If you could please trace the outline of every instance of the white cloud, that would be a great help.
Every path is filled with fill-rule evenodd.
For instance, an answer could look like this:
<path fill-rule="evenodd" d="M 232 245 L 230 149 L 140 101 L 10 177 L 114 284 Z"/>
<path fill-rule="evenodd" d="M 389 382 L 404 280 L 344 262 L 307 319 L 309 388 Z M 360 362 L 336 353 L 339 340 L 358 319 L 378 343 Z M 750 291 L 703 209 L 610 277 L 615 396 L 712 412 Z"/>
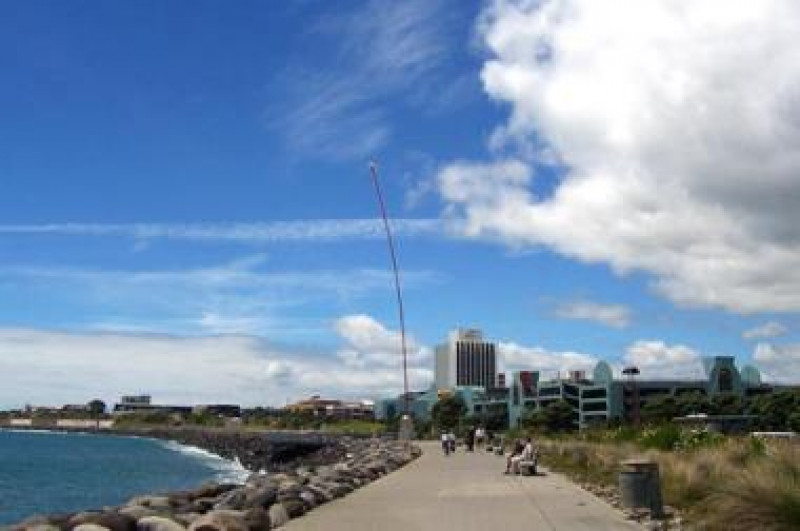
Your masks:
<path fill-rule="evenodd" d="M 525 346 L 512 342 L 499 342 L 498 349 L 504 370 L 511 372 L 521 370 L 530 370 L 539 371 L 543 379 L 553 378 L 560 375 L 565 378 L 569 371 L 576 370 L 587 371 L 587 375 L 591 376 L 591 371 L 599 360 L 593 356 L 576 352 L 567 351 L 563 352 L 549 350 L 539 346 L 531 347 Z"/>
<path fill-rule="evenodd" d="M 59 223 L 24 225 L 0 225 L 0 234 L 30 235 L 41 234 L 99 237 L 108 236 L 133 238 L 141 243 L 155 239 L 198 241 L 226 241 L 246 243 L 309 242 L 327 242 L 384 239 L 382 219 L 362 219 L 328 219 L 240 223 L 196 223 L 174 224 L 144 223 L 122 224 L 79 223 Z M 441 221 L 434 219 L 400 219 L 391 220 L 393 231 L 407 238 L 421 236 L 436 236 L 442 234 Z"/>
<path fill-rule="evenodd" d="M 374 366 L 392 367 L 396 368 L 401 366 L 402 360 L 401 336 L 399 331 L 390 331 L 373 318 L 364 314 L 346 316 L 336 320 L 335 329 L 341 338 L 346 341 L 346 346 L 337 353 L 346 365 L 355 367 Z M 406 341 L 407 362 L 409 366 L 420 368 L 430 368 L 432 361 L 430 349 L 417 343 L 412 335 L 406 334 Z M 429 382 L 413 382 L 426 387 Z"/>
<path fill-rule="evenodd" d="M 510 104 L 510 120 L 495 132 L 492 145 L 501 161 L 490 163 L 455 163 L 441 170 L 438 181 L 448 217 L 466 236 L 495 238 L 515 246 L 544 245 L 582 261 L 608 263 L 619 273 L 642 269 L 655 275 L 655 289 L 679 304 L 722 308 L 740 313 L 800 310 L 800 107 L 800 50 L 794 45 L 800 26 L 800 5 L 790 0 L 740 1 L 697 0 L 690 2 L 561 0 L 539 1 L 495 0 L 485 11 L 477 29 L 489 55 L 482 72 L 484 87 L 491 99 Z M 556 163 L 565 169 L 553 192 L 539 197 L 533 193 L 534 166 Z M 518 156 L 500 156 L 508 148 Z"/>
<path fill-rule="evenodd" d="M 400 393 L 403 384 L 397 332 L 388 329 L 370 317 L 361 315 L 344 317 L 336 322 L 335 330 L 342 345 L 337 355 L 275 345 L 261 338 L 245 335 L 185 336 L 127 333 L 78 333 L 32 329 L 0 328 L 0 372 L 3 376 L 3 385 L 0 389 L 0 407 L 18 407 L 24 404 L 57 405 L 64 403 L 82 403 L 98 396 L 111 403 L 124 393 L 150 393 L 158 403 L 211 403 L 230 402 L 248 405 L 278 405 L 313 394 L 347 398 L 366 398 Z M 410 344 L 414 350 L 410 358 L 409 379 L 415 389 L 429 385 L 432 377 L 427 349 L 416 346 L 413 337 Z M 357 363 L 351 363 L 341 352 L 353 351 L 359 354 Z"/>
<path fill-rule="evenodd" d="M 773 382 L 797 385 L 800 380 L 800 344 L 776 345 L 765 343 L 758 343 L 754 349 L 753 358 L 763 372 L 765 379 Z"/>
<path fill-rule="evenodd" d="M 562 318 L 594 321 L 609 326 L 617 328 L 626 328 L 630 323 L 630 310 L 626 306 L 620 305 L 603 304 L 595 302 L 582 300 L 569 302 L 559 305 L 556 311 L 556 315 Z"/>
<path fill-rule="evenodd" d="M 678 378 L 701 379 L 705 377 L 699 353 L 695 350 L 685 345 L 669 345 L 662 341 L 649 341 L 641 340 L 629 345 L 623 358 L 623 364 L 636 366 L 640 371 L 643 378 Z"/>
<path fill-rule="evenodd" d="M 750 329 L 743 332 L 742 337 L 746 339 L 766 338 L 777 337 L 783 335 L 787 332 L 787 328 L 779 322 L 771 321 Z"/>

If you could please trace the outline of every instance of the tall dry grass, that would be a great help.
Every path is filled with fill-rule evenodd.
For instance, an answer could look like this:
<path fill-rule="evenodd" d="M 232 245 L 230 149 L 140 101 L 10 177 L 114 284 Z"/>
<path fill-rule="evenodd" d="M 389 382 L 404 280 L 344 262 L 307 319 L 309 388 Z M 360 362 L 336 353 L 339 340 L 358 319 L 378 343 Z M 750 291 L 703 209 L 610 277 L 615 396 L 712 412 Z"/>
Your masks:
<path fill-rule="evenodd" d="M 565 473 L 577 481 L 605 485 L 616 483 L 621 461 L 635 457 L 647 457 L 659 463 L 663 497 L 666 504 L 680 509 L 696 528 L 709 531 L 757 529 L 773 531 L 800 530 L 800 446 L 787 443 L 762 443 L 748 439 L 732 439 L 720 445 L 688 451 L 673 452 L 654 450 L 643 451 L 631 444 L 612 444 L 558 441 L 542 443 L 542 460 L 554 469 Z"/>

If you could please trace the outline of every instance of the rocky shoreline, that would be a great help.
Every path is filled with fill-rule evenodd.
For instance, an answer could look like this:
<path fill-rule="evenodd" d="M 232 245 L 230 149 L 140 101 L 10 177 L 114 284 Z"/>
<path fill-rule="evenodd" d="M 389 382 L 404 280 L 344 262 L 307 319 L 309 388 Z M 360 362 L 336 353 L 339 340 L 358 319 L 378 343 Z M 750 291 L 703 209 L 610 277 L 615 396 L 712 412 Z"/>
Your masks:
<path fill-rule="evenodd" d="M 224 430 L 186 430 L 162 429 L 115 431 L 110 433 L 160 438 L 199 447 L 229 459 L 236 459 L 252 473 L 243 485 L 210 483 L 191 490 L 135 497 L 121 506 L 68 514 L 35 516 L 8 528 L 13 531 L 258 531 L 276 528 L 318 506 L 341 497 L 403 466 L 418 457 L 421 452 L 417 447 L 398 441 L 317 435 L 312 433 L 287 435 Z"/>

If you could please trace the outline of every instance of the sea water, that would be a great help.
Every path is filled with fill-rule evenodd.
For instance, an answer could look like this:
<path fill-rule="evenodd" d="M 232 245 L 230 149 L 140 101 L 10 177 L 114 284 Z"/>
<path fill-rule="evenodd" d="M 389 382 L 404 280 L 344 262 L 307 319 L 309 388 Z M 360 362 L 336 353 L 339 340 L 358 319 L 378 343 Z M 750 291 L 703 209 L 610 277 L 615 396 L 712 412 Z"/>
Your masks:
<path fill-rule="evenodd" d="M 0 526 L 18 521 L 32 514 L 70 512 L 121 504 L 136 495 L 190 488 L 211 480 L 226 482 L 242 482 L 248 473 L 242 467 L 200 449 L 152 439 L 106 435 L 0 430 Z"/>

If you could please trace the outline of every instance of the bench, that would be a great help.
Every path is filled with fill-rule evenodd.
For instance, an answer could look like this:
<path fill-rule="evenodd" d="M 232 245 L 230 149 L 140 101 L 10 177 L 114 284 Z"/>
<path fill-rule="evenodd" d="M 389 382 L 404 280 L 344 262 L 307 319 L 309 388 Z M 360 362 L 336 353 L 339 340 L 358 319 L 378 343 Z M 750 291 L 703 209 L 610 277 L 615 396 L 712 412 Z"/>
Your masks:
<path fill-rule="evenodd" d="M 531 476 L 535 476 L 537 473 L 537 469 L 539 456 L 539 452 L 535 451 L 533 455 L 532 459 L 527 460 L 523 460 L 518 463 L 518 468 L 520 475 Z"/>
<path fill-rule="evenodd" d="M 533 460 L 528 460 L 526 461 L 520 461 L 518 465 L 519 469 L 520 475 L 527 476 L 537 475 L 537 461 Z"/>

